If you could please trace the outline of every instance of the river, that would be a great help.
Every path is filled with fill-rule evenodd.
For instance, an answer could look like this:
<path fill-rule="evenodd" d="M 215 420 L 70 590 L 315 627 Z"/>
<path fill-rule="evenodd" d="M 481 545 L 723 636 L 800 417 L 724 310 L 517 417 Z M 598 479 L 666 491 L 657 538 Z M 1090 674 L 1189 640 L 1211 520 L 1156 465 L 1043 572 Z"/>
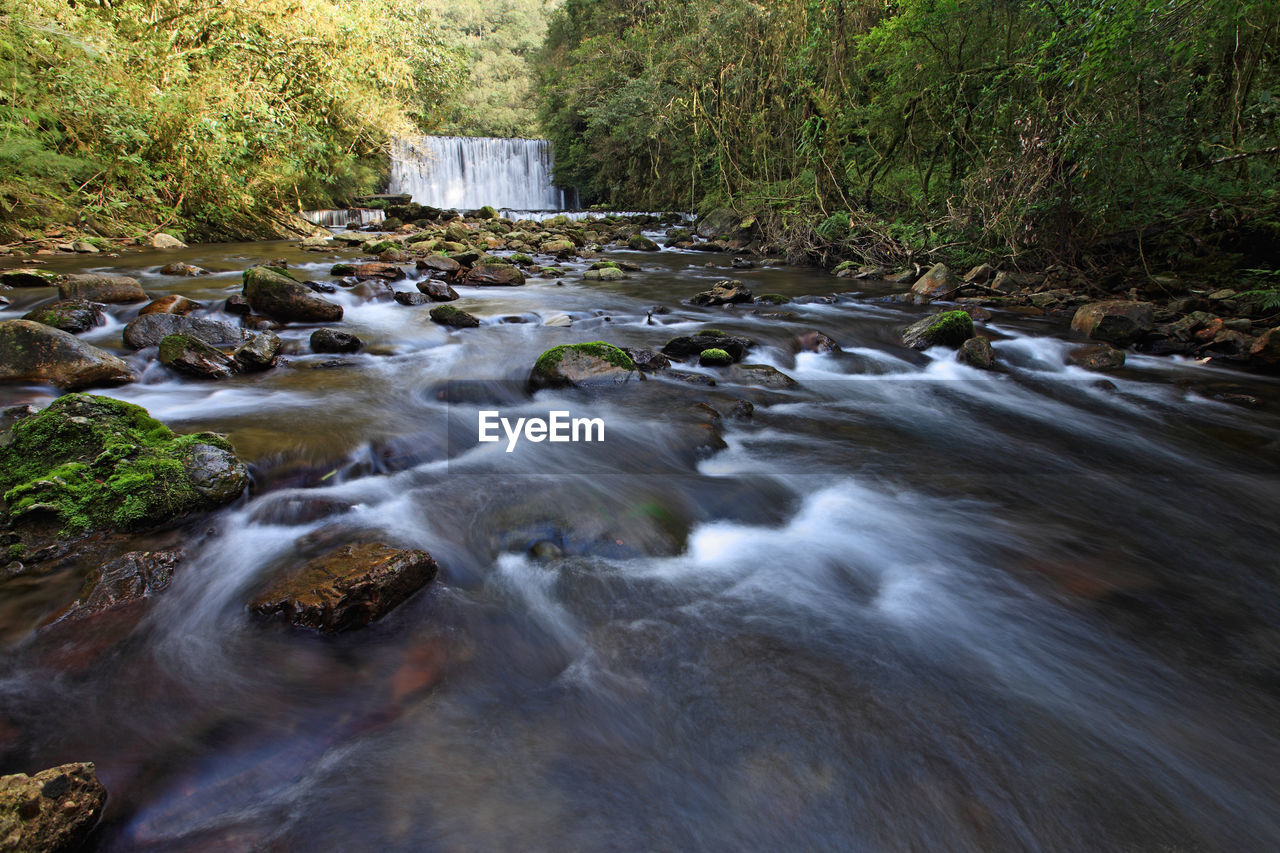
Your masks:
<path fill-rule="evenodd" d="M 218 383 L 181 379 L 140 355 L 141 382 L 100 392 L 139 404 L 177 430 L 225 432 L 255 476 L 248 498 L 180 532 L 188 558 L 137 622 L 86 625 L 102 637 L 34 630 L 79 588 L 73 572 L 0 582 L 0 771 L 29 770 L 91 760 L 111 795 L 97 850 L 472 850 L 1235 851 L 1280 849 L 1280 382 L 1194 362 L 1130 354 L 1126 369 L 1105 377 L 1065 365 L 1066 321 L 999 313 L 985 324 L 1004 369 L 988 373 L 957 364 L 949 351 L 903 349 L 896 334 L 925 309 L 882 300 L 895 287 L 791 267 L 729 271 L 727 255 L 612 252 L 645 268 L 620 282 L 583 282 L 579 262 L 563 280 L 534 279 L 520 288 L 461 288 L 458 306 L 483 318 L 479 329 L 448 330 L 428 321 L 425 308 L 334 294 L 367 349 L 351 357 L 308 353 L 309 327 L 284 329 L 288 365 Z M 274 570 L 338 543 L 371 538 L 431 551 L 441 579 L 370 628 L 325 638 L 254 620 L 244 604 Z M 724 380 L 714 387 L 657 379 L 604 390 L 524 393 L 522 383 L 538 354 L 555 344 L 596 340 L 651 348 L 709 325 L 757 341 L 747 361 L 774 365 L 801 385 L 772 391 Z M 298 277 L 321 279 L 344 252 L 317 255 L 280 242 L 131 254 L 117 259 L 49 258 L 48 269 L 134 274 L 151 293 L 176 292 L 213 305 L 238 289 L 242 269 L 266 258 L 287 258 Z M 605 422 L 602 444 L 477 443 L 477 412 L 494 409 L 511 418 L 565 410 Z M 802 300 L 775 310 L 692 308 L 681 302 L 724 276 Z M 725 450 L 700 452 L 699 401 L 723 413 Z M 139 307 L 118 306 L 88 340 L 121 353 L 120 329 Z M 841 354 L 793 353 L 793 336 L 817 328 L 841 343 Z M 0 405 L 48 402 L 45 390 L 0 385 Z M 214 275 L 178 280 L 155 272 L 172 259 L 202 265 Z M 1 318 L 18 317 L 48 292 L 15 290 Z M 754 417 L 728 418 L 737 399 L 755 402 Z M 1214 398 L 1224 391 L 1256 397 L 1254 407 Z"/>

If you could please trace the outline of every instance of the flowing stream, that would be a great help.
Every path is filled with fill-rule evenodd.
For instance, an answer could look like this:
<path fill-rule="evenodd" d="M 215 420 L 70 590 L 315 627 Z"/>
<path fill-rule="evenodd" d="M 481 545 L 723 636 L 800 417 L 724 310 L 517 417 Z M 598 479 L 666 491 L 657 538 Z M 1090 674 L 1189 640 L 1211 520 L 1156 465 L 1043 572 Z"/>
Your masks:
<path fill-rule="evenodd" d="M 481 328 L 452 331 L 430 323 L 425 309 L 336 293 L 367 350 L 351 357 L 309 354 L 309 328 L 286 328 L 287 366 L 214 384 L 177 378 L 140 353 L 143 381 L 103 393 L 140 404 L 178 430 L 224 431 L 254 470 L 250 497 L 181 532 L 188 558 L 139 620 L 86 622 L 79 633 L 34 629 L 79 587 L 74 572 L 0 582 L 0 771 L 93 760 L 111 795 L 97 850 L 455 850 L 1256 851 L 1280 849 L 1280 479 L 1280 383 L 1182 360 L 1132 355 L 1124 371 L 1104 378 L 1066 365 L 1066 322 L 999 313 L 985 325 L 1004 369 L 990 374 L 959 365 L 948 351 L 906 351 L 895 336 L 925 309 L 882 301 L 889 283 L 841 281 L 808 268 L 729 270 L 726 255 L 615 252 L 645 268 L 618 283 L 583 282 L 579 262 L 562 281 L 534 279 L 521 288 L 461 288 L 460 307 L 484 318 Z M 440 579 L 370 628 L 324 638 L 252 619 L 244 604 L 270 573 L 340 543 L 373 538 L 430 551 L 442 567 Z M 796 390 L 766 390 L 721 378 L 714 388 L 660 378 L 596 392 L 523 392 L 522 383 L 538 354 L 555 344 L 595 340 L 652 348 L 707 325 L 755 340 L 749 361 L 773 365 L 800 382 Z M 116 260 L 50 259 L 48 268 L 136 274 L 152 293 L 176 292 L 218 306 L 251 263 L 283 256 L 302 277 L 322 280 L 338 258 L 268 243 L 131 255 Z M 606 422 L 606 441 L 596 444 L 478 444 L 477 413 L 485 408 L 516 418 L 562 409 Z M 723 276 L 804 300 L 775 309 L 690 308 L 681 302 Z M 725 414 L 723 451 L 700 452 L 699 401 Z M 842 344 L 841 354 L 794 353 L 792 338 L 818 328 Z M 119 306 L 89 340 L 119 351 L 121 327 L 138 308 Z M 215 275 L 177 280 L 154 272 L 172 259 L 208 267 Z M 0 403 L 48 402 L 47 391 L 0 385 Z M 48 293 L 18 290 L 2 318 L 18 317 Z M 1214 399 L 1224 391 L 1255 396 L 1255 408 Z M 739 399 L 755 402 L 753 418 L 726 417 Z"/>

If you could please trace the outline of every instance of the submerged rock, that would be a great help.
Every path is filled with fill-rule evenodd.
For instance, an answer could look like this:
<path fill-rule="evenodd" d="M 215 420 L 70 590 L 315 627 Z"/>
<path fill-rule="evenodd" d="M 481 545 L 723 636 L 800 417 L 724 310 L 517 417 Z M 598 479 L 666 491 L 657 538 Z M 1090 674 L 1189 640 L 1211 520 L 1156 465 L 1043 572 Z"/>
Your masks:
<path fill-rule="evenodd" d="M 81 300 L 61 300 L 36 309 L 24 315 L 22 319 L 44 324 L 68 333 L 79 334 L 104 323 L 105 317 L 102 304 Z"/>
<path fill-rule="evenodd" d="M 455 328 L 474 328 L 480 325 L 479 319 L 470 314 L 450 305 L 441 305 L 430 310 L 429 315 L 431 320 L 439 324 Z"/>
<path fill-rule="evenodd" d="M 224 437 L 209 432 L 178 436 L 138 406 L 113 399 L 81 394 L 69 394 L 54 401 L 40 413 L 19 420 L 0 439 L 0 490 L 10 522 L 37 516 L 52 516 L 69 532 L 114 529 L 138 529 L 161 524 L 194 511 L 213 508 L 236 498 L 248 485 L 248 473 Z"/>
<path fill-rule="evenodd" d="M 754 298 L 752 292 L 739 281 L 735 280 L 725 280 L 715 284 L 711 290 L 699 293 L 690 299 L 691 304 L 699 306 L 717 306 L 752 302 Z"/>
<path fill-rule="evenodd" d="M 545 388 L 593 386 L 625 383 L 638 375 L 636 365 L 625 351 L 607 342 L 597 341 L 593 342 L 556 346 L 544 352 L 536 362 L 529 376 L 529 386 L 535 390 Z"/>
<path fill-rule="evenodd" d="M 989 339 L 983 336 L 975 336 L 967 340 L 962 344 L 958 354 L 959 359 L 970 366 L 978 369 L 989 370 L 995 367 L 996 355 Z"/>
<path fill-rule="evenodd" d="M 211 346 L 224 346 L 239 345 L 250 336 L 244 329 L 232 323 L 184 316 L 174 313 L 152 313 L 139 316 L 126 325 L 122 334 L 123 341 L 127 347 L 135 350 L 157 345 L 166 337 L 173 335 L 186 335 Z"/>
<path fill-rule="evenodd" d="M 381 543 L 347 544 L 277 576 L 249 604 L 250 610 L 264 617 L 280 617 L 296 626 L 329 633 L 362 627 L 382 617 L 433 580 L 437 573 L 437 565 L 428 552 L 417 550 L 400 550 Z"/>
<path fill-rule="evenodd" d="M 797 388 L 800 384 L 791 377 L 769 365 L 759 364 L 741 364 L 732 368 L 729 374 L 732 381 L 772 389 L 785 390 Z"/>
<path fill-rule="evenodd" d="M 28 320 L 0 320 L 0 382 L 22 382 L 53 385 L 63 390 L 72 391 L 98 386 L 119 385 L 135 381 L 136 375 L 129 365 L 111 353 L 81 341 L 72 335 L 50 326 Z"/>
<path fill-rule="evenodd" d="M 343 318 L 343 307 L 315 295 L 305 286 L 280 270 L 268 267 L 258 266 L 246 270 L 243 275 L 243 294 L 254 310 L 273 319 L 288 322 L 320 323 L 337 322 Z"/>
<path fill-rule="evenodd" d="M 920 351 L 936 344 L 958 349 L 967 340 L 973 336 L 973 319 L 963 310 L 953 310 L 922 318 L 906 328 L 903 333 L 903 344 Z"/>
<path fill-rule="evenodd" d="M 200 267 L 180 262 L 173 262 L 160 268 L 159 273 L 163 275 L 187 277 L 193 277 L 208 274 L 208 271 Z"/>
<path fill-rule="evenodd" d="M 841 352 L 841 347 L 829 336 L 819 331 L 814 330 L 800 333 L 792 343 L 797 351 L 822 353 L 836 353 Z"/>
<path fill-rule="evenodd" d="M 1120 345 L 1130 344 L 1154 330 L 1154 308 L 1152 303 L 1120 300 L 1111 300 L 1086 304 L 1077 309 L 1071 324 L 1072 329 L 1083 333 L 1089 337 Z"/>
<path fill-rule="evenodd" d="M 146 301 L 148 297 L 137 279 L 126 276 L 88 274 L 68 276 L 66 280 L 59 284 L 59 293 L 63 300 L 84 300 L 103 303 L 129 303 Z"/>
<path fill-rule="evenodd" d="M 5 850 L 39 853 L 61 853 L 80 849 L 99 820 L 107 796 L 106 788 L 98 781 L 93 763 L 70 763 L 34 774 L 13 774 L 0 777 L 0 842 Z"/>
<path fill-rule="evenodd" d="M 1126 357 L 1123 351 L 1106 344 L 1076 348 L 1068 353 L 1067 358 L 1069 363 L 1087 370 L 1102 372 L 1119 369 L 1125 365 Z"/>
<path fill-rule="evenodd" d="M 673 338 L 660 351 L 671 358 L 684 359 L 697 357 L 706 349 L 717 348 L 725 351 L 736 361 L 740 361 L 753 343 L 750 339 L 725 334 L 721 332 L 703 331 L 695 335 Z"/>
<path fill-rule="evenodd" d="M 316 353 L 354 353 L 363 348 L 364 342 L 354 334 L 333 329 L 324 328 L 314 331 L 309 339 L 310 348 Z"/>
<path fill-rule="evenodd" d="M 139 551 L 129 552 L 103 564 L 87 576 L 78 600 L 65 610 L 58 621 L 78 621 L 118 608 L 162 591 L 168 587 L 176 567 L 183 555 L 180 549 L 151 552 Z"/>

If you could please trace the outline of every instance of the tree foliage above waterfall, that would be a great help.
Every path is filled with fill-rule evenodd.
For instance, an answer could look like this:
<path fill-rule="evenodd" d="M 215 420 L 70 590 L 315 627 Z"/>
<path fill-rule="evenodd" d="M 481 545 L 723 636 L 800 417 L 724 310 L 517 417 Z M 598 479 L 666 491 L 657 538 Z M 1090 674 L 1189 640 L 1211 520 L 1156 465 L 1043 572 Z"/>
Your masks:
<path fill-rule="evenodd" d="M 234 234 L 263 209 L 323 206 L 332 198 L 371 188 L 380 178 L 376 156 L 391 134 L 429 125 L 436 107 L 461 83 L 460 70 L 424 7 L 415 0 L 121 0 L 93 3 L 58 0 L 0 0 L 0 127 L 0 222 L 81 221 L 108 233 L 128 223 L 172 219 L 177 227 L 198 225 L 207 235 Z"/>
<path fill-rule="evenodd" d="M 548 17 L 561 0 L 421 0 L 440 22 L 447 39 L 470 70 L 470 78 L 449 107 L 440 130 L 459 135 L 509 137 L 536 137 L 541 136 L 536 107 L 536 73 L 534 68 L 546 33 Z"/>
<path fill-rule="evenodd" d="M 1069 3 L 1048 0 L 816 0 L 568 0 L 552 21 L 546 45 L 543 118 L 556 150 L 559 183 L 578 185 L 586 200 L 626 207 L 690 207 L 735 204 L 778 223 L 821 222 L 820 236 L 837 242 L 853 232 L 878 229 L 886 240 L 927 245 L 949 242 L 998 250 L 1002 255 L 1070 257 L 1117 229 L 1145 226 L 1198 210 L 1269 210 L 1275 219 L 1280 109 L 1280 2 L 1270 0 L 1116 0 Z"/>

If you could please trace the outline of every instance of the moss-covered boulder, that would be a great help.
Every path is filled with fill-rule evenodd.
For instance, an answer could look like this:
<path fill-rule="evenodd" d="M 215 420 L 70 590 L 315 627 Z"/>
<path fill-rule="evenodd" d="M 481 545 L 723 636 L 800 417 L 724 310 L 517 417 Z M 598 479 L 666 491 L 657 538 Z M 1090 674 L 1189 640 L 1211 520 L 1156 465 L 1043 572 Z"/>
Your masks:
<path fill-rule="evenodd" d="M 975 336 L 964 341 L 958 353 L 958 357 L 960 361 L 974 368 L 985 370 L 990 370 L 994 368 L 996 363 L 996 355 L 989 339 L 984 336 Z"/>
<path fill-rule="evenodd" d="M 529 378 L 529 384 L 532 389 L 620 384 L 638 376 L 636 365 L 626 351 L 606 342 L 591 342 L 556 346 L 543 353 L 534 365 Z"/>
<path fill-rule="evenodd" d="M 238 364 L 232 357 L 191 335 L 173 334 L 161 339 L 158 348 L 158 358 L 163 365 L 179 373 L 196 378 L 213 379 L 229 378 L 238 372 Z"/>
<path fill-rule="evenodd" d="M 343 318 L 343 308 L 339 305 L 317 296 L 307 287 L 281 270 L 262 266 L 247 269 L 243 275 L 243 294 L 254 310 L 270 318 L 285 322 L 322 323 L 337 322 Z"/>
<path fill-rule="evenodd" d="M 700 352 L 699 359 L 700 366 L 726 366 L 734 362 L 733 357 L 723 349 L 719 348 L 709 348 Z"/>
<path fill-rule="evenodd" d="M 781 294 L 773 293 L 759 295 L 755 299 L 756 304 L 769 305 L 779 305 L 786 304 L 792 301 L 790 297 Z"/>
<path fill-rule="evenodd" d="M 638 251 L 658 251 L 660 248 L 657 243 L 641 234 L 636 234 L 627 239 L 627 248 Z"/>
<path fill-rule="evenodd" d="M 81 849 L 99 820 L 107 795 L 105 787 L 98 781 L 93 763 L 74 763 L 52 768 L 30 776 L 22 773 L 0 776 L 0 848 L 7 851 L 38 851 L 42 853 L 59 853 Z"/>
<path fill-rule="evenodd" d="M 616 266 L 609 266 L 586 271 L 583 276 L 584 280 L 591 281 L 600 281 L 609 282 L 621 280 L 626 278 L 626 273 Z"/>
<path fill-rule="evenodd" d="M 925 317 L 907 327 L 903 333 L 903 343 L 911 348 L 922 350 L 937 345 L 959 348 L 967 340 L 973 336 L 973 322 L 969 314 L 961 310 L 953 310 Z"/>
<path fill-rule="evenodd" d="M 464 273 L 461 279 L 462 284 L 470 285 L 517 286 L 525 284 L 525 277 L 522 271 L 515 265 L 504 262 L 482 262 L 476 264 Z"/>
<path fill-rule="evenodd" d="M 752 292 L 738 280 L 724 280 L 715 284 L 711 290 L 699 293 L 690 299 L 691 304 L 699 306 L 718 306 L 750 302 L 754 299 Z"/>
<path fill-rule="evenodd" d="M 451 305 L 441 305 L 430 310 L 429 315 L 432 321 L 439 324 L 455 328 L 474 328 L 480 325 L 479 319 L 470 314 Z"/>
<path fill-rule="evenodd" d="M 103 306 L 98 303 L 81 300 L 60 300 L 36 309 L 24 315 L 22 319 L 44 324 L 71 334 L 81 333 L 100 325 L 105 321 Z"/>
<path fill-rule="evenodd" d="M 71 391 L 93 387 L 117 385 L 135 381 L 136 375 L 128 364 L 111 353 L 82 341 L 68 333 L 44 324 L 28 320 L 0 320 L 0 382 L 17 382 L 52 385 L 61 389 Z"/>
<path fill-rule="evenodd" d="M 212 346 L 228 346 L 237 345 L 245 341 L 250 335 L 242 328 L 232 323 L 167 313 L 144 314 L 129 322 L 123 329 L 122 338 L 125 345 L 134 350 L 157 345 L 166 337 L 173 335 L 187 335 Z"/>
<path fill-rule="evenodd" d="M 208 432 L 178 436 L 137 405 L 99 396 L 72 394 L 57 399 L 40 413 L 19 420 L 0 436 L 0 493 L 6 519 L 12 524 L 50 517 L 68 532 L 150 528 L 196 511 L 214 508 L 236 499 L 248 485 L 248 473 L 224 437 Z"/>
<path fill-rule="evenodd" d="M 698 357 L 705 350 L 715 348 L 726 352 L 736 361 L 740 361 L 752 345 L 752 340 L 743 337 L 726 335 L 723 331 L 708 329 L 691 336 L 683 336 L 672 339 L 662 348 L 661 352 L 671 358 L 684 359 Z"/>
<path fill-rule="evenodd" d="M 0 285 L 12 287 L 55 287 L 64 279 L 63 275 L 46 270 L 35 268 L 16 268 L 12 269 L 0 270 Z"/>

